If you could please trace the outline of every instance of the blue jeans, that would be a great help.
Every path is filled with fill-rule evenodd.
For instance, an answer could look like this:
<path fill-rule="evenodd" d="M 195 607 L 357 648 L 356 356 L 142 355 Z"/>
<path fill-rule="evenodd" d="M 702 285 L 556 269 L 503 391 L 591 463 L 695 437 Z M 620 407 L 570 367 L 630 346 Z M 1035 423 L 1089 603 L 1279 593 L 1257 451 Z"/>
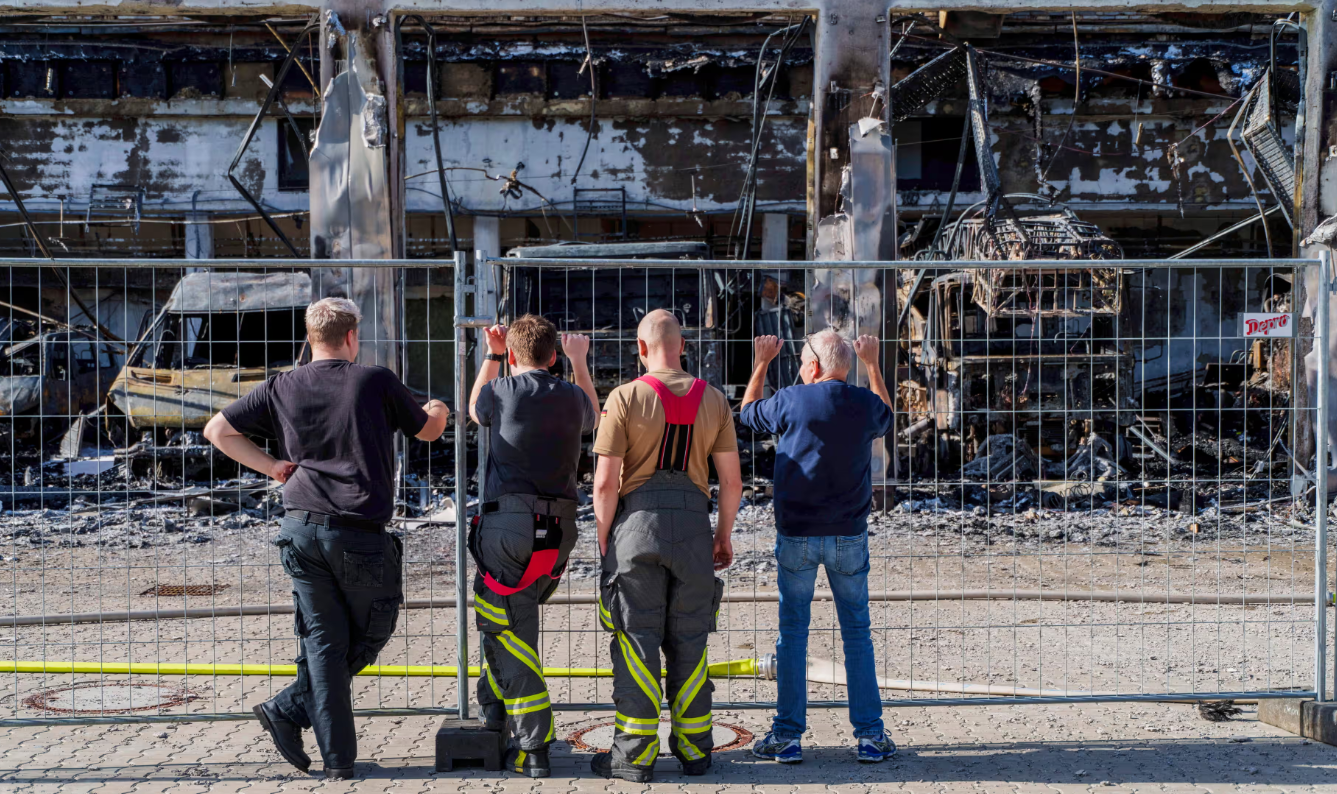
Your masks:
<path fill-rule="evenodd" d="M 818 566 L 824 565 L 834 595 L 843 645 L 850 719 L 856 738 L 882 738 L 884 731 L 880 693 L 877 683 L 873 645 L 871 638 L 867 577 L 870 566 L 867 531 L 855 536 L 794 537 L 777 535 L 780 637 L 777 646 L 778 711 L 771 730 L 778 740 L 799 739 L 806 729 L 807 684 L 806 675 L 809 627 Z"/>

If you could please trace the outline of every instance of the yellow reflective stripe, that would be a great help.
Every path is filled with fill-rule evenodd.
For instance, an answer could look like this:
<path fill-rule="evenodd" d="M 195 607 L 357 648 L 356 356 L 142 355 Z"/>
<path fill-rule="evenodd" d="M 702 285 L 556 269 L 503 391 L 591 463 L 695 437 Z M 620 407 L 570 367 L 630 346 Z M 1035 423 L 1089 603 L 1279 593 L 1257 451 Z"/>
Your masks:
<path fill-rule="evenodd" d="M 486 602 L 481 596 L 475 595 L 475 608 L 477 613 L 490 621 L 503 625 L 510 625 L 504 610 Z"/>
<path fill-rule="evenodd" d="M 551 705 L 549 701 L 545 700 L 544 701 L 519 707 L 512 707 L 508 706 L 506 710 L 509 715 L 515 716 L 549 709 Z"/>
<path fill-rule="evenodd" d="M 681 715 L 693 701 L 702 688 L 708 676 L 707 651 L 703 651 L 701 659 L 697 666 L 682 687 L 676 697 L 671 710 L 674 715 Z"/>
<path fill-rule="evenodd" d="M 544 681 L 541 665 L 537 653 L 510 630 L 506 630 L 497 635 L 499 640 L 508 651 L 528 667 L 539 677 L 540 681 Z"/>
<path fill-rule="evenodd" d="M 683 731 L 673 730 L 673 736 L 677 739 L 678 749 L 689 760 L 696 760 L 704 757 L 704 754 L 688 739 Z"/>
<path fill-rule="evenodd" d="M 503 694 L 489 666 L 485 662 L 483 668 L 485 676 L 494 695 L 499 699 L 503 699 Z"/>
<path fill-rule="evenodd" d="M 550 707 L 550 700 L 547 691 L 536 695 L 504 700 L 505 709 L 508 714 L 513 716 L 542 710 Z"/>
<path fill-rule="evenodd" d="M 544 742 L 552 742 L 555 738 L 555 716 L 550 711 L 550 727 L 547 735 Z"/>
<path fill-rule="evenodd" d="M 602 601 L 602 594 L 600 594 L 598 598 L 598 610 L 600 619 L 603 626 L 609 630 L 613 630 L 614 627 L 611 620 L 611 614 Z"/>
<path fill-rule="evenodd" d="M 653 719 L 629 717 L 617 712 L 615 720 L 616 727 L 626 734 L 657 736 L 659 723 L 658 717 Z"/>
<path fill-rule="evenodd" d="M 527 756 L 527 752 L 523 750 L 518 750 L 518 752 L 515 765 L 516 771 L 521 771 L 525 760 Z"/>
<path fill-rule="evenodd" d="M 662 699 L 657 676 L 652 676 L 624 633 L 619 631 L 617 635 L 624 657 L 630 671 L 638 686 L 657 709 Z"/>
<path fill-rule="evenodd" d="M 712 728 L 712 714 L 709 713 L 701 717 L 687 718 L 673 717 L 672 722 L 675 731 L 680 731 L 684 733 L 693 733 L 703 731 Z"/>
<path fill-rule="evenodd" d="M 658 754 L 659 746 L 659 741 L 657 735 L 647 747 L 633 762 L 634 765 L 643 766 L 653 762 Z"/>

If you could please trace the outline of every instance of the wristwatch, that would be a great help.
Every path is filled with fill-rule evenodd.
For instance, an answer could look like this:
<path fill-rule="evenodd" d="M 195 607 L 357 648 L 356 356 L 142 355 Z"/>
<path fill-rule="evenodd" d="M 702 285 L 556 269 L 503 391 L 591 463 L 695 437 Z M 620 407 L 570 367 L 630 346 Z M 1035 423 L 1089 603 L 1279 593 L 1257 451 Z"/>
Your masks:
<path fill-rule="evenodd" d="M 500 354 L 490 353 L 486 355 L 486 360 L 491 361 L 503 363 L 507 360 L 507 354 Z"/>

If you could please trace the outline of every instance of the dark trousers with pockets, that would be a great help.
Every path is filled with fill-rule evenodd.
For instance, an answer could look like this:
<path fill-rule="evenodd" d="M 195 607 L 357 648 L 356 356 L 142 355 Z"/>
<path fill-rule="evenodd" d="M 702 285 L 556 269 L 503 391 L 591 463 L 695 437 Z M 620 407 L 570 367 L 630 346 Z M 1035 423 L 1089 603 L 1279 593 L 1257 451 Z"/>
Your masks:
<path fill-rule="evenodd" d="M 402 546 L 398 538 L 388 533 L 310 523 L 284 518 L 275 545 L 279 547 L 283 568 L 292 577 L 296 631 L 300 639 L 296 681 L 274 697 L 270 703 L 295 724 L 313 730 L 326 768 L 353 768 L 357 755 L 351 691 L 351 677 L 372 663 L 394 633 L 402 600 Z"/>
<path fill-rule="evenodd" d="M 482 570 L 504 585 L 517 586 L 528 565 L 533 548 L 536 515 L 558 517 L 562 535 L 558 553 L 558 567 L 563 569 L 577 539 L 575 501 L 513 494 L 500 496 L 496 503 L 499 509 L 482 516 L 472 544 L 480 570 L 474 580 L 476 622 L 483 638 L 481 643 L 485 666 L 477 686 L 477 697 L 484 720 L 493 726 L 509 722 L 515 747 L 526 752 L 545 748 L 555 737 L 555 724 L 539 651 L 540 605 L 552 594 L 559 582 L 545 576 L 515 594 L 504 596 L 490 590 L 483 581 Z"/>
<path fill-rule="evenodd" d="M 713 575 L 713 534 L 709 519 L 709 501 L 686 474 L 659 470 L 651 479 L 623 498 L 610 535 L 608 551 L 603 560 L 599 609 L 602 627 L 615 634 L 611 644 L 616 724 L 612 753 L 615 762 L 653 768 L 658 753 L 661 701 L 666 696 L 671 712 L 670 751 L 681 761 L 690 762 L 708 758 L 711 752 L 711 708 L 713 687 L 708 675 L 707 646 L 709 632 L 713 631 L 724 584 Z M 665 689 L 660 690 L 662 648 Z"/>

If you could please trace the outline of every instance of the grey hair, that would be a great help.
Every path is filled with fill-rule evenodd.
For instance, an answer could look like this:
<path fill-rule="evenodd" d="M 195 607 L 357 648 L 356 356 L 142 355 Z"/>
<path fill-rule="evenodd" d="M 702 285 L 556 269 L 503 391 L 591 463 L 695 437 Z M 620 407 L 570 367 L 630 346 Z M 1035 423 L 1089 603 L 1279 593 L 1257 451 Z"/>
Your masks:
<path fill-rule="evenodd" d="M 347 298 L 335 297 L 328 297 L 311 304 L 307 307 L 305 314 L 306 331 L 314 344 L 333 345 L 340 345 L 347 333 L 357 327 L 362 317 L 361 312 L 357 304 Z"/>
<path fill-rule="evenodd" d="M 833 329 L 828 329 L 810 335 L 801 352 L 801 362 L 806 363 L 815 359 L 824 372 L 833 373 L 848 373 L 853 365 L 854 351 L 849 342 Z"/>

